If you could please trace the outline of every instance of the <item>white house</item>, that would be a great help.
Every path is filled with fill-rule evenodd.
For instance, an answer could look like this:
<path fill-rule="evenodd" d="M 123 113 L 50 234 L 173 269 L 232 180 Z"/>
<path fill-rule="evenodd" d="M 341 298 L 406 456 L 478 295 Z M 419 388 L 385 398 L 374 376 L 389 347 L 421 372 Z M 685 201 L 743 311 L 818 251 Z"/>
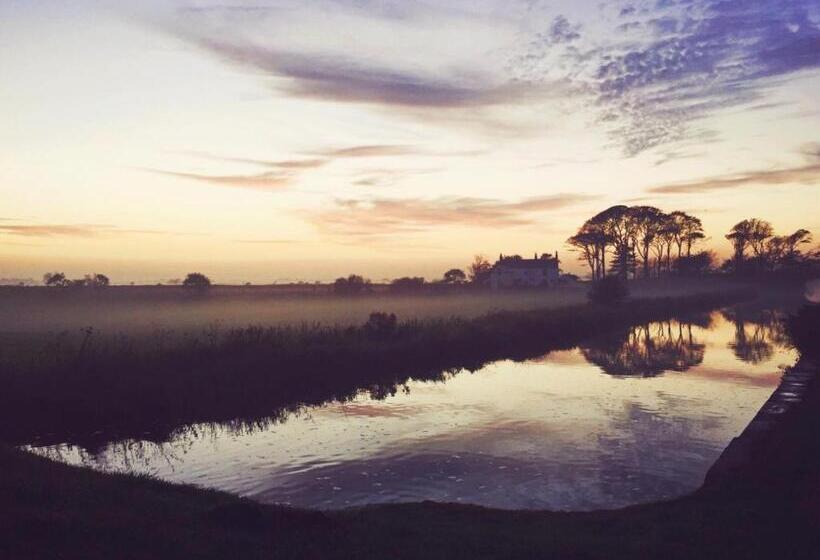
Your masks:
<path fill-rule="evenodd" d="M 554 256 L 544 253 L 540 257 L 536 254 L 533 259 L 526 259 L 518 255 L 509 256 L 499 255 L 499 259 L 493 266 L 490 273 L 490 285 L 492 289 L 519 287 L 532 287 L 555 286 L 559 279 L 559 261 L 557 251 Z"/>

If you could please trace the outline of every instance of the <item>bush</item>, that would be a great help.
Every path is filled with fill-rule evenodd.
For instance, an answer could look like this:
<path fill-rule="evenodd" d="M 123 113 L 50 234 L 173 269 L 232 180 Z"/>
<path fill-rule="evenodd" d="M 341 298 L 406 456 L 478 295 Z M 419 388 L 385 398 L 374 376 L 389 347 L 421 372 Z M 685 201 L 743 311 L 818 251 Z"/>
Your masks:
<path fill-rule="evenodd" d="M 620 279 L 614 276 L 608 276 L 594 283 L 588 294 L 588 298 L 592 303 L 606 305 L 613 305 L 621 302 L 628 297 L 629 291 L 625 283 Z"/>
<path fill-rule="evenodd" d="M 820 345 L 818 342 L 818 334 L 820 331 L 820 305 L 812 303 L 807 303 L 795 314 L 789 317 L 787 321 L 787 329 L 791 340 L 802 356 L 816 357 L 820 356 Z"/>
<path fill-rule="evenodd" d="M 382 339 L 391 337 L 396 333 L 397 327 L 397 318 L 394 313 L 374 312 L 370 314 L 368 321 L 362 326 L 369 338 Z"/>
<path fill-rule="evenodd" d="M 390 285 L 390 290 L 394 292 L 408 292 L 419 291 L 423 289 L 425 282 L 424 277 L 402 277 L 392 281 Z"/>
<path fill-rule="evenodd" d="M 369 291 L 371 287 L 370 281 L 358 275 L 351 274 L 346 278 L 342 277 L 336 279 L 333 285 L 334 292 L 341 294 L 358 294 L 364 291 Z"/>
<path fill-rule="evenodd" d="M 195 272 L 196 273 L 189 273 L 186 277 L 182 283 L 183 287 L 191 289 L 203 290 L 209 288 L 211 285 L 211 281 L 208 277 L 203 274 Z"/>

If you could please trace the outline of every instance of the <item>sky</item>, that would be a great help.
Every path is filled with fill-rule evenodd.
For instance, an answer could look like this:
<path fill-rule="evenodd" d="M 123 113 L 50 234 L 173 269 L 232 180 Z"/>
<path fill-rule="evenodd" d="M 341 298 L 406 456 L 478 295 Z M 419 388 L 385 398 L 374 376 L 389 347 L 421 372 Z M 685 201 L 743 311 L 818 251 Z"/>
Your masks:
<path fill-rule="evenodd" d="M 165 281 L 198 269 L 218 282 L 275 282 L 327 280 L 353 272 L 378 280 L 410 274 L 434 279 L 451 267 L 465 267 L 475 254 L 559 252 L 565 271 L 583 271 L 564 241 L 589 217 L 613 204 L 646 204 L 693 213 L 703 219 L 709 246 L 725 257 L 730 249 L 723 235 L 735 223 L 750 216 L 769 220 L 779 234 L 805 227 L 820 236 L 820 3 L 815 0 L 662 0 L 622 2 L 511 0 L 385 1 L 367 0 L 160 2 L 2 0 L 0 16 L 0 278 L 40 278 L 45 271 L 61 270 L 72 276 L 102 271 L 116 283 Z"/>

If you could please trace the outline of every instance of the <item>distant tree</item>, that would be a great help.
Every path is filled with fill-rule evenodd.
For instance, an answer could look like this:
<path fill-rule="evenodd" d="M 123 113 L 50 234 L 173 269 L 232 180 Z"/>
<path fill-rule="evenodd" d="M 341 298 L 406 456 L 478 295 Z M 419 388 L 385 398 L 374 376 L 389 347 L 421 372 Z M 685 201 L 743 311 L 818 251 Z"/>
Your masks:
<path fill-rule="evenodd" d="M 88 287 L 99 288 L 106 287 L 110 285 L 110 280 L 105 274 L 95 273 L 86 275 L 83 281 L 84 285 Z"/>
<path fill-rule="evenodd" d="M 370 281 L 359 275 L 352 274 L 345 278 L 341 277 L 336 279 L 333 285 L 333 288 L 336 293 L 343 294 L 357 294 L 370 289 L 371 285 Z"/>
<path fill-rule="evenodd" d="M 773 231 L 770 223 L 756 218 L 751 218 L 739 222 L 732 227 L 730 231 L 725 237 L 732 242 L 734 253 L 734 269 L 736 273 L 741 273 L 744 267 L 744 263 L 746 256 L 746 249 L 751 248 L 759 263 L 765 256 L 766 240 L 772 236 Z"/>
<path fill-rule="evenodd" d="M 453 268 L 444 273 L 443 279 L 442 281 L 447 284 L 461 284 L 467 281 L 467 277 L 463 270 L 455 268 Z"/>
<path fill-rule="evenodd" d="M 182 286 L 189 289 L 200 290 L 205 290 L 211 286 L 211 280 L 205 275 L 201 273 L 195 272 L 193 273 L 189 273 L 182 282 Z"/>
<path fill-rule="evenodd" d="M 69 286 L 71 282 L 67 278 L 65 274 L 61 272 L 45 273 L 43 279 L 43 284 L 46 286 L 64 287 Z"/>
<path fill-rule="evenodd" d="M 476 255 L 469 268 L 469 275 L 470 281 L 474 284 L 482 284 L 488 280 L 492 266 L 484 256 L 480 255 Z"/>
<path fill-rule="evenodd" d="M 717 258 L 714 252 L 710 251 L 701 251 L 691 255 L 683 255 L 675 260 L 674 265 L 676 272 L 683 276 L 699 276 L 709 273 L 714 268 Z"/>
<path fill-rule="evenodd" d="M 394 279 L 390 285 L 390 290 L 396 292 L 405 292 L 418 291 L 422 289 L 425 283 L 424 277 L 401 277 L 403 278 Z"/>

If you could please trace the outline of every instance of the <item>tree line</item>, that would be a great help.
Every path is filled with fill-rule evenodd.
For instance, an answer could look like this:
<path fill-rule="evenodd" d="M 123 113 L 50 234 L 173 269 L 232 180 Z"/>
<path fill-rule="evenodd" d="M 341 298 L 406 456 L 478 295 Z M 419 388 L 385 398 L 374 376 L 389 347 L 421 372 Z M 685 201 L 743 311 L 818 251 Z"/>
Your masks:
<path fill-rule="evenodd" d="M 592 280 L 600 280 L 608 276 L 615 276 L 622 279 L 659 277 L 670 274 L 699 275 L 714 271 L 717 264 L 716 254 L 709 250 L 697 250 L 697 244 L 707 239 L 700 219 L 682 211 L 665 212 L 653 206 L 635 206 L 615 205 L 589 218 L 567 242 L 579 255 L 579 259 L 588 266 Z M 802 228 L 789 235 L 776 236 L 769 222 L 752 218 L 737 223 L 726 236 L 733 244 L 735 256 L 724 263 L 719 270 L 726 272 L 748 273 L 754 271 L 792 270 L 796 268 L 817 265 L 818 251 L 803 253 L 800 247 L 811 242 L 811 232 Z"/>

